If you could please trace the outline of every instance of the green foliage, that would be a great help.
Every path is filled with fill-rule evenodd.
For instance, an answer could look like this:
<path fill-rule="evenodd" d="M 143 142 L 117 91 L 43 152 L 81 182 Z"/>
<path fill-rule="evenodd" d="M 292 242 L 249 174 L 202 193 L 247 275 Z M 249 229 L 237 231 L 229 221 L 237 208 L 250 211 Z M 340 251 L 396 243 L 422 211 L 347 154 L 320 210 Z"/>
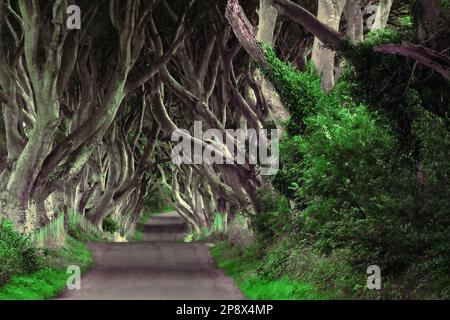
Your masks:
<path fill-rule="evenodd" d="M 263 45 L 270 67 L 262 71 L 274 85 L 291 115 L 281 146 L 281 169 L 273 179 L 273 185 L 285 196 L 296 203 L 296 209 L 283 215 L 276 214 L 280 197 L 264 191 L 261 200 L 262 214 L 252 220 L 257 239 L 270 243 L 281 238 L 290 239 L 286 246 L 270 252 L 259 270 L 265 278 L 275 280 L 293 272 L 288 265 L 300 265 L 299 269 L 313 276 L 309 281 L 320 286 L 320 278 L 327 274 L 332 275 L 329 285 L 339 291 L 363 296 L 361 279 L 354 274 L 360 274 L 371 264 L 380 265 L 391 289 L 385 296 L 395 297 L 421 295 L 442 297 L 450 285 L 449 269 L 450 217 L 448 211 L 450 204 L 450 142 L 448 108 L 450 97 L 449 82 L 426 68 L 415 66 L 402 57 L 375 53 L 373 49 L 376 44 L 395 42 L 412 37 L 408 30 L 400 35 L 389 29 L 376 34 L 371 34 L 363 44 L 356 46 L 349 45 L 343 53 L 350 63 L 341 82 L 328 95 L 321 92 L 319 79 L 310 71 L 301 73 L 277 58 L 272 49 Z M 295 251 L 306 252 L 317 271 L 313 271 L 304 265 L 286 262 L 295 257 Z M 340 266 L 340 270 L 332 269 L 333 264 Z M 399 286 L 399 278 L 406 282 Z M 402 289 L 416 288 L 408 292 Z"/>
<path fill-rule="evenodd" d="M 326 299 L 327 297 L 319 292 L 313 285 L 295 280 L 287 276 L 283 276 L 276 279 L 269 279 L 259 274 L 257 270 L 260 266 L 261 254 L 258 247 L 254 246 L 246 247 L 231 246 L 228 242 L 222 242 L 211 249 L 211 253 L 217 262 L 219 267 L 224 269 L 227 274 L 235 280 L 241 291 L 248 298 L 254 300 L 313 300 Z"/>
<path fill-rule="evenodd" d="M 256 236 L 257 242 L 261 245 L 268 245 L 280 235 L 284 232 L 290 221 L 291 211 L 288 199 L 280 194 L 269 185 L 260 190 L 258 197 L 258 202 L 260 206 L 260 211 L 258 214 L 250 216 L 250 227 Z"/>
<path fill-rule="evenodd" d="M 133 242 L 142 242 L 144 240 L 144 236 L 142 230 L 136 230 L 134 235 Z"/>
<path fill-rule="evenodd" d="M 413 21 L 413 17 L 409 15 L 408 16 L 400 17 L 398 19 L 398 23 L 399 21 L 400 25 L 407 27 L 412 27 L 414 22 Z"/>
<path fill-rule="evenodd" d="M 113 219 L 111 215 L 109 215 L 103 220 L 102 224 L 102 228 L 104 232 L 114 233 L 119 231 L 120 229 L 120 225 Z"/>
<path fill-rule="evenodd" d="M 41 261 L 38 250 L 34 248 L 29 239 L 18 232 L 14 230 L 13 224 L 3 219 L 0 223 L 0 287 L 6 284 L 10 279 L 12 275 L 25 275 L 35 271 L 39 268 Z"/>
<path fill-rule="evenodd" d="M 8 284 L 0 288 L 0 300 L 33 300 L 50 299 L 55 297 L 65 289 L 67 282 L 67 267 L 70 265 L 76 265 L 80 267 L 83 273 L 92 263 L 92 256 L 90 252 L 84 244 L 69 237 L 67 237 L 65 246 L 59 250 L 50 252 L 42 269 L 27 275 L 14 275 Z"/>
<path fill-rule="evenodd" d="M 149 195 L 145 200 L 145 207 L 150 211 L 156 213 L 160 213 L 166 210 L 168 210 L 167 203 L 167 198 L 171 198 L 168 194 L 164 194 L 169 192 L 171 191 L 160 191 L 158 192 L 154 192 Z"/>
<path fill-rule="evenodd" d="M 152 215 L 151 213 L 147 213 L 147 214 L 142 215 L 138 223 L 137 223 L 133 239 L 130 241 L 135 242 L 142 242 L 144 239 L 144 232 L 143 234 L 145 224 L 147 224 L 150 219 Z"/>
<path fill-rule="evenodd" d="M 296 192 L 294 199 L 304 205 L 301 215 L 296 219 L 297 231 L 306 238 L 310 234 L 315 235 L 314 243 L 323 253 L 328 253 L 337 248 L 352 247 L 354 254 L 347 257 L 352 264 L 362 265 L 376 261 L 382 263 L 379 259 L 388 249 L 390 262 L 395 263 L 404 261 L 405 248 L 408 244 L 407 235 L 399 230 L 401 226 L 409 222 L 410 212 L 413 208 L 413 200 L 409 188 L 409 176 L 401 157 L 393 159 L 392 155 L 398 155 L 395 139 L 389 129 L 377 123 L 376 119 L 370 116 L 365 107 L 360 105 L 352 109 L 338 108 L 324 108 L 320 114 L 311 118 L 310 127 L 313 134 L 300 137 L 295 141 L 303 158 L 300 170 L 299 187 Z M 397 239 L 398 248 L 391 246 L 392 239 Z"/>
<path fill-rule="evenodd" d="M 227 219 L 226 214 L 222 213 L 215 213 L 213 219 L 212 231 L 216 233 L 222 233 L 226 232 L 226 226 L 227 224 L 226 217 Z"/>
<path fill-rule="evenodd" d="M 157 210 L 153 210 L 152 209 L 151 214 L 158 214 L 171 212 L 175 211 L 172 207 L 165 205 L 161 207 Z"/>
<path fill-rule="evenodd" d="M 381 112 L 392 121 L 392 128 L 398 133 L 403 147 L 408 150 L 417 153 L 417 140 L 412 131 L 412 123 L 417 120 L 417 107 L 431 112 L 436 116 L 445 120 L 448 129 L 450 125 L 448 102 L 450 99 L 450 82 L 429 68 L 400 56 L 379 53 L 372 50 L 375 46 L 388 43 L 400 43 L 404 41 L 416 42 L 416 35 L 413 28 L 401 33 L 388 29 L 370 34 L 364 42 L 355 46 L 350 46 L 343 54 L 351 63 L 350 67 L 344 72 L 343 81 L 348 84 L 349 94 L 354 98 L 356 103 L 365 103 L 371 111 Z"/>
<path fill-rule="evenodd" d="M 69 265 L 78 265 L 83 272 L 91 265 L 92 261 L 91 253 L 84 244 L 67 235 L 65 237 L 65 244 L 62 248 L 55 250 L 46 249 L 42 250 L 36 249 L 30 239 L 15 231 L 11 223 L 3 220 L 0 224 L 0 300 L 9 299 L 15 300 L 44 299 L 53 298 L 63 291 L 66 286 L 67 276 L 66 270 Z M 49 237 L 53 237 L 61 232 L 60 226 L 64 216 L 60 216 L 50 228 L 34 235 L 35 241 L 41 242 Z M 91 241 L 101 239 L 101 235 L 95 238 L 91 232 L 88 236 L 79 226 L 73 215 L 70 232 L 83 239 Z"/>
<path fill-rule="evenodd" d="M 195 241 L 199 242 L 211 240 L 212 238 L 213 233 L 210 229 L 206 228 L 202 228 L 198 231 L 194 231 L 192 230 L 188 232 L 183 240 L 183 242 L 185 242 L 189 243 Z"/>
<path fill-rule="evenodd" d="M 373 51 L 373 46 L 384 43 L 406 41 L 415 41 L 415 32 L 394 33 L 391 29 L 378 33 L 372 34 L 366 42 L 349 50 L 346 55 L 351 62 L 351 66 L 344 75 L 344 81 L 351 84 L 348 90 L 352 96 L 357 97 L 356 101 L 367 103 L 369 110 L 381 112 L 391 120 L 391 125 L 399 140 L 398 144 L 401 154 L 395 153 L 392 157 L 393 161 L 403 157 L 405 165 L 383 175 L 383 178 L 395 177 L 402 183 L 396 186 L 392 179 L 387 182 L 392 186 L 389 191 L 389 195 L 399 195 L 400 199 L 396 201 L 392 196 L 383 201 L 387 204 L 394 203 L 397 207 L 386 217 L 381 213 L 373 215 L 390 223 L 392 238 L 396 242 L 387 253 L 380 247 L 389 266 L 398 266 L 402 260 L 405 268 L 414 266 L 416 272 L 431 275 L 448 283 L 450 272 L 449 265 L 450 257 L 448 253 L 450 218 L 448 211 L 450 204 L 450 151 L 450 119 L 449 114 L 450 82 L 428 68 L 411 62 L 401 57 L 379 54 Z M 387 255 L 397 247 L 398 252 L 392 256 Z M 403 198 L 411 201 L 399 201 Z"/>
<path fill-rule="evenodd" d="M 68 234 L 75 239 L 79 241 L 86 242 L 98 242 L 107 241 L 103 234 L 99 231 L 95 233 L 94 232 L 90 232 L 88 233 L 83 230 L 80 228 L 76 228 L 74 229 L 70 229 L 68 230 Z"/>
<path fill-rule="evenodd" d="M 365 274 L 361 272 L 357 272 L 340 257 L 345 256 L 344 252 L 326 256 L 302 243 L 289 239 L 281 241 L 277 244 L 269 249 L 266 255 L 257 269 L 258 274 L 269 281 L 274 281 L 287 275 L 294 281 L 298 281 L 303 283 L 307 283 L 316 288 L 320 291 L 322 295 L 331 298 L 346 298 L 355 296 L 365 283 Z"/>
<path fill-rule="evenodd" d="M 306 116 L 316 112 L 317 108 L 317 102 L 325 97 L 320 87 L 320 78 L 316 74 L 311 64 L 308 72 L 298 72 L 294 66 L 285 63 L 277 58 L 276 54 L 271 47 L 265 44 L 261 43 L 261 47 L 265 52 L 269 67 L 262 70 L 265 77 L 274 84 L 275 88 L 279 94 L 284 107 L 290 112 L 291 116 L 286 125 L 287 135 L 294 135 L 302 133 L 307 126 L 306 120 Z"/>
<path fill-rule="evenodd" d="M 9 284 L 0 290 L 0 300 L 37 300 L 50 299 L 55 297 L 66 287 L 67 275 L 66 270 L 61 269 L 57 270 L 46 268 L 38 271 L 28 276 L 14 276 Z"/>

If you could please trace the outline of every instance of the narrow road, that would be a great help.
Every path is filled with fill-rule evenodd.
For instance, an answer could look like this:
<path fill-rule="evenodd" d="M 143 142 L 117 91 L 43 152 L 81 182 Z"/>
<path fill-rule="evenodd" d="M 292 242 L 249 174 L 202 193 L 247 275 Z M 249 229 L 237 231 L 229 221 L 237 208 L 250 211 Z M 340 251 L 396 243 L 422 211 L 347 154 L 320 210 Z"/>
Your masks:
<path fill-rule="evenodd" d="M 204 300 L 229 299 L 244 299 L 231 279 L 224 275 L 222 271 L 217 269 L 205 244 L 180 242 L 184 236 L 185 225 L 182 219 L 175 213 L 168 213 L 151 218 L 144 230 L 144 241 L 139 243 L 101 243 L 88 245 L 94 252 L 95 266 L 81 279 L 81 290 L 66 290 L 59 299 L 106 300 L 114 299 L 163 300 L 185 299 Z"/>

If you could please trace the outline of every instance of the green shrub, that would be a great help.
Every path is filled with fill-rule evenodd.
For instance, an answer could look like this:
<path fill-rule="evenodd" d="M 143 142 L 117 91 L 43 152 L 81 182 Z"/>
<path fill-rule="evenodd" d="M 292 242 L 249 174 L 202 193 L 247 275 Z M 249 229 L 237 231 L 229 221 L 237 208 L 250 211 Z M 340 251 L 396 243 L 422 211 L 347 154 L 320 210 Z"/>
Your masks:
<path fill-rule="evenodd" d="M 23 275 L 14 275 L 7 284 L 0 288 L 0 300 L 34 300 L 51 299 L 56 297 L 67 287 L 67 267 L 70 265 L 76 265 L 80 267 L 83 274 L 89 268 L 93 261 L 91 252 L 88 249 L 85 244 L 78 241 L 70 237 L 66 237 L 65 246 L 57 250 L 50 250 L 40 269 L 29 274 Z"/>
<path fill-rule="evenodd" d="M 401 43 L 402 41 L 417 42 L 415 29 L 410 27 L 406 31 L 400 32 L 391 29 L 387 29 L 370 34 L 364 42 L 354 46 L 350 46 L 343 54 L 350 62 L 349 67 L 345 69 L 342 79 L 347 85 L 349 94 L 354 98 L 355 102 L 365 104 L 372 111 L 380 112 L 390 120 L 392 127 L 397 134 L 406 153 L 412 152 L 416 161 L 419 157 L 417 137 L 412 130 L 413 122 L 417 121 L 422 111 L 428 111 L 446 122 L 447 131 L 450 127 L 450 121 L 448 104 L 450 100 L 450 81 L 427 67 L 400 56 L 383 54 L 374 51 L 374 46 L 389 43 Z M 449 31 L 445 31 L 447 35 L 442 43 L 443 47 L 447 49 L 450 44 Z"/>
<path fill-rule="evenodd" d="M 258 201 L 260 208 L 260 212 L 257 214 L 253 214 L 249 216 L 250 220 L 249 226 L 254 233 L 257 241 L 261 245 L 268 245 L 280 235 L 284 233 L 289 226 L 290 218 L 291 214 L 292 214 L 288 199 L 275 190 L 270 185 L 266 185 L 258 194 Z"/>
<path fill-rule="evenodd" d="M 227 275 L 231 276 L 236 282 L 243 294 L 250 299 L 255 300 L 299 300 L 306 299 L 310 300 L 325 299 L 329 297 L 321 293 L 314 285 L 294 278 L 289 275 L 285 274 L 275 278 L 269 278 L 257 271 L 261 266 L 261 261 L 264 261 L 264 256 L 260 246 L 255 244 L 247 246 L 235 246 L 231 245 L 227 242 L 222 242 L 211 249 L 211 253 L 217 262 L 219 268 L 223 268 Z"/>
<path fill-rule="evenodd" d="M 450 198 L 450 138 L 448 123 L 449 82 L 423 68 L 417 71 L 421 79 L 412 78 L 407 62 L 398 57 L 373 54 L 373 44 L 394 41 L 397 34 L 387 31 L 357 47 L 350 47 L 345 54 L 351 65 L 342 81 L 328 95 L 320 92 L 320 80 L 310 72 L 301 73 L 278 59 L 270 48 L 263 46 L 270 66 L 262 72 L 273 84 L 291 115 L 281 146 L 280 171 L 273 179 L 274 186 L 285 196 L 296 203 L 296 209 L 285 215 L 280 215 L 276 208 L 281 199 L 264 191 L 261 200 L 263 214 L 252 219 L 257 238 L 277 240 L 288 237 L 294 244 L 284 251 L 308 248 L 308 252 L 326 257 L 318 266 L 333 266 L 326 261 L 338 261 L 345 272 L 324 268 L 336 279 L 345 279 L 337 287 L 347 291 L 362 285 L 351 274 L 363 274 L 368 265 L 375 264 L 380 266 L 384 276 L 396 287 L 397 279 L 409 279 L 404 288 L 425 277 L 435 292 L 445 292 L 449 288 Z M 291 255 L 281 250 L 277 255 L 269 255 L 264 273 L 267 278 L 278 279 L 286 270 L 286 261 Z M 398 288 L 393 290 L 400 295 L 404 294 Z"/>
<path fill-rule="evenodd" d="M 6 284 L 13 275 L 25 275 L 33 272 L 38 269 L 41 261 L 38 250 L 34 248 L 28 238 L 14 230 L 13 224 L 3 219 L 0 223 L 0 287 Z"/>
<path fill-rule="evenodd" d="M 160 190 L 158 191 L 152 192 L 145 200 L 145 207 L 151 212 L 157 213 L 164 212 L 168 209 L 167 203 L 167 199 L 171 197 L 168 193 L 172 192 L 169 190 Z"/>
<path fill-rule="evenodd" d="M 103 220 L 102 224 L 102 228 L 104 232 L 114 233 L 119 231 L 120 227 L 118 223 L 109 215 Z"/>
<path fill-rule="evenodd" d="M 392 210 L 390 215 L 376 215 L 380 221 L 372 226 L 376 227 L 383 221 L 390 225 L 391 239 L 394 244 L 384 255 L 388 266 L 393 262 L 399 266 L 403 260 L 403 269 L 413 270 L 417 274 L 427 275 L 429 282 L 448 283 L 440 288 L 445 290 L 449 284 L 450 270 L 449 239 L 450 217 L 448 209 L 450 205 L 450 119 L 449 114 L 450 82 L 429 68 L 400 56 L 379 54 L 373 51 L 373 46 L 384 43 L 407 41 L 417 42 L 414 26 L 410 26 L 407 30 L 400 33 L 389 30 L 371 34 L 367 41 L 348 50 L 345 54 L 351 62 L 351 66 L 344 74 L 343 80 L 349 84 L 349 94 L 355 97 L 355 101 L 367 104 L 369 110 L 376 111 L 387 117 L 398 141 L 398 152 L 392 155 L 393 162 L 402 157 L 404 161 L 403 172 L 399 169 L 387 172 L 382 176 L 388 178 L 393 175 L 403 183 L 389 190 L 390 201 L 385 196 L 383 203 L 396 202 L 397 209 Z M 448 28 L 443 28 L 437 37 L 439 43 L 444 49 L 450 45 Z M 410 201 L 401 201 L 402 195 Z M 395 185 L 391 178 L 387 183 Z M 395 195 L 400 199 L 395 201 Z M 388 241 L 382 246 L 388 246 Z M 434 279 L 429 279 L 432 274 Z"/>

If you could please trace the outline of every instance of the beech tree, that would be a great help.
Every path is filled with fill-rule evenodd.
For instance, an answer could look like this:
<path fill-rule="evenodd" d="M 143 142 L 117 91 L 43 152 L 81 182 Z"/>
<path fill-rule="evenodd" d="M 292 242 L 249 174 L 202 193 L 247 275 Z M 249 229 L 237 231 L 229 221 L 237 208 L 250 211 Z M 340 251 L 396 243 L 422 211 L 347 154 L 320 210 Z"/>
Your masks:
<path fill-rule="evenodd" d="M 288 0 L 270 0 L 271 4 L 277 8 L 280 12 L 294 21 L 301 24 L 317 37 L 321 41 L 326 45 L 339 52 L 345 46 L 346 42 L 344 36 L 323 23 L 313 15 L 302 7 Z M 412 51 L 409 43 L 404 45 L 397 45 L 385 47 L 381 46 L 373 49 L 392 54 L 398 54 L 413 58 L 419 62 L 424 64 L 448 78 L 448 57 L 444 55 L 434 51 L 430 48 L 423 46 L 416 46 Z M 422 1 L 420 3 L 424 12 L 430 12 L 422 15 L 419 21 L 424 25 L 430 26 L 436 23 L 430 20 L 437 21 L 438 25 L 442 21 L 440 8 L 435 1 L 430 2 Z"/>
<path fill-rule="evenodd" d="M 386 26 L 388 22 L 389 16 L 393 2 L 393 0 L 380 0 L 377 9 L 375 18 L 374 23 L 371 28 L 371 30 L 375 31 L 377 30 L 384 29 Z"/>
<path fill-rule="evenodd" d="M 245 119 L 250 127 L 257 129 L 263 128 L 260 117 L 263 117 L 264 110 L 255 110 L 249 105 L 244 96 L 238 89 L 239 82 L 248 81 L 244 77 L 237 79 L 234 74 L 234 59 L 239 51 L 239 46 L 229 49 L 228 44 L 230 33 L 229 27 L 225 26 L 222 21 L 216 27 L 219 31 L 220 37 L 213 34 L 205 34 L 206 49 L 201 59 L 197 63 L 192 52 L 198 52 L 200 35 L 196 34 L 185 39 L 176 55 L 174 63 L 162 68 L 159 74 L 165 86 L 159 85 L 158 93 L 153 99 L 152 109 L 153 115 L 160 125 L 166 136 L 170 136 L 176 133 L 185 138 L 191 140 L 202 148 L 211 148 L 212 146 L 185 133 L 171 120 L 167 107 L 168 102 L 163 98 L 169 95 L 177 100 L 179 104 L 190 107 L 191 111 L 186 113 L 194 119 L 203 120 L 206 126 L 217 130 L 232 141 L 236 139 L 227 132 L 226 128 L 233 125 L 248 127 L 240 120 Z M 256 195 L 256 188 L 259 182 L 254 168 L 246 165 L 229 164 L 213 168 L 207 164 L 203 164 L 197 171 L 221 197 L 236 205 L 244 206 L 245 200 L 239 195 L 240 190 L 244 190 L 255 211 L 259 210 Z M 245 153 L 237 142 L 231 148 L 222 142 L 218 145 L 213 146 L 216 153 L 222 155 L 226 158 L 226 154 Z M 159 55 L 163 54 L 161 48 L 162 39 L 158 38 L 154 46 L 160 50 Z M 203 195 L 210 198 L 202 200 L 209 203 L 205 207 L 213 206 L 207 189 Z M 178 81 L 171 70 L 177 70 Z M 262 93 L 258 90 L 257 96 L 262 100 Z M 177 191 L 175 180 L 172 184 Z M 175 169 L 174 176 L 179 173 Z M 226 180 L 232 185 L 226 185 Z M 184 209 L 189 212 L 185 204 Z M 188 132 L 193 129 L 188 127 Z M 203 224 L 208 220 L 204 219 Z"/>
<path fill-rule="evenodd" d="M 262 182 L 257 165 L 232 163 L 221 165 L 205 163 L 189 165 L 175 165 L 167 152 L 174 146 L 170 139 L 173 134 L 180 134 L 201 148 L 226 157 L 237 152 L 249 158 L 244 145 L 226 129 L 263 129 L 270 113 L 268 100 L 273 98 L 268 85 L 261 85 L 255 77 L 255 69 L 236 41 L 227 22 L 220 16 L 224 5 L 195 1 L 175 3 L 164 1 L 107 1 L 81 3 L 82 21 L 80 30 L 69 30 L 65 22 L 70 1 L 19 1 L 3 0 L 0 7 L 1 63 L 0 85 L 2 118 L 0 124 L 1 213 L 14 222 L 19 230 L 29 232 L 48 223 L 59 212 L 77 211 L 101 229 L 103 220 L 109 215 L 119 222 L 123 230 L 132 230 L 142 212 L 144 197 L 152 192 L 166 190 L 172 204 L 196 230 L 210 225 L 216 211 L 259 210 L 258 189 Z M 261 6 L 259 36 L 262 40 L 271 42 L 275 39 L 277 13 L 263 0 Z M 203 121 L 205 129 L 215 129 L 234 144 L 217 141 L 201 141 L 195 138 L 192 125 L 196 120 Z M 156 166 L 155 157 L 166 157 L 165 166 Z M 174 119 L 173 109 L 184 116 L 184 120 Z"/>
<path fill-rule="evenodd" d="M 16 225 L 23 229 L 25 225 L 25 213 L 31 205 L 33 183 L 37 177 L 47 156 L 51 151 L 60 121 L 60 98 L 74 68 L 74 64 L 70 60 L 78 46 L 79 36 L 69 35 L 65 27 L 65 14 L 67 7 L 67 1 L 55 1 L 50 9 L 52 20 L 44 18 L 45 10 L 38 1 L 18 1 L 18 6 L 20 14 L 16 12 L 9 1 L 2 1 L 1 24 L 2 43 L 1 54 L 1 83 L 3 100 L 2 105 L 3 120 L 6 136 L 7 165 L 2 174 L 2 204 L 1 208 Z M 41 48 L 45 48 L 43 53 Z"/>
<path fill-rule="evenodd" d="M 22 230 L 45 224 L 48 220 L 46 202 L 59 192 L 75 195 L 72 188 L 78 186 L 84 175 L 93 171 L 91 159 L 94 151 L 105 146 L 97 146 L 108 132 L 113 132 L 114 149 L 121 146 L 125 172 L 119 175 L 127 186 L 136 185 L 131 182 L 137 179 L 134 175 L 126 179 L 131 155 L 123 138 L 118 132 L 125 128 L 115 129 L 117 116 L 124 107 L 124 100 L 156 74 L 160 66 L 166 63 L 177 47 L 176 38 L 166 54 L 142 71 L 133 69 L 139 61 L 144 44 L 147 22 L 157 3 L 153 1 L 140 2 L 136 1 L 119 2 L 111 0 L 104 11 L 101 3 L 88 4 L 84 11 L 83 31 L 68 30 L 65 23 L 68 1 L 45 2 L 31 1 L 1 1 L 1 36 L 5 40 L 1 49 L 2 123 L 5 129 L 2 149 L 6 150 L 6 165 L 2 169 L 2 211 Z M 101 34 L 93 23 L 94 19 L 111 23 L 112 28 Z M 117 43 L 115 47 L 107 44 L 93 43 L 94 37 L 103 37 Z M 108 188 L 113 184 L 114 169 L 111 165 L 108 169 Z M 95 223 L 100 223 L 105 214 L 99 216 L 94 209 L 90 215 Z M 105 189 L 98 207 L 102 206 L 112 191 Z M 108 149 L 109 158 L 120 154 L 118 150 Z M 110 64 L 100 66 L 95 63 L 95 59 L 103 59 Z M 130 191 L 120 190 L 120 199 Z M 77 194 L 86 203 L 86 196 Z M 30 224 L 24 224 L 28 214 Z M 37 219 L 37 224 L 33 225 L 33 219 Z M 61 185 L 61 180 L 69 183 Z M 88 194 L 96 194 L 90 189 Z M 94 36 L 88 34 L 94 30 Z M 138 175 L 142 176 L 142 167 Z"/>
<path fill-rule="evenodd" d="M 325 91 L 328 91 L 332 89 L 335 83 L 335 53 L 331 48 L 326 48 L 319 38 L 315 38 L 314 46 L 312 54 L 312 60 L 322 78 L 322 86 Z M 322 23 L 333 29 L 338 31 L 342 16 L 347 0 L 318 0 L 318 8 L 317 19 Z"/>
<path fill-rule="evenodd" d="M 315 61 L 326 91 L 332 88 L 340 68 L 334 52 L 343 52 L 363 39 L 362 0 L 307 1 L 304 7 L 288 0 L 261 0 L 256 3 L 245 3 L 244 7 L 236 0 L 214 2 L 202 1 L 81 1 L 82 29 L 69 30 L 66 24 L 68 8 L 74 1 L 0 0 L 0 212 L 14 223 L 19 230 L 29 232 L 48 223 L 59 212 L 77 211 L 101 229 L 105 217 L 112 215 L 124 231 L 133 230 L 143 210 L 145 197 L 161 191 L 175 209 L 197 230 L 210 227 L 215 213 L 226 212 L 230 217 L 238 211 L 246 211 L 256 215 L 261 212 L 260 191 L 269 183 L 261 174 L 261 163 L 254 161 L 248 149 L 249 139 L 242 141 L 228 130 L 257 131 L 276 125 L 289 117 L 271 83 L 263 78 L 254 61 L 264 68 L 268 64 L 259 42 L 275 46 L 282 57 L 304 71 L 310 56 Z M 409 57 L 449 78 L 450 63 L 443 49 L 433 44 L 433 36 L 445 20 L 441 7 L 432 2 L 421 2 L 424 10 L 418 22 L 423 33 L 424 44 L 390 44 L 374 47 L 375 51 Z M 245 165 L 232 161 L 221 164 L 193 160 L 193 163 L 175 163 L 171 153 L 176 144 L 172 137 L 186 140 L 195 148 L 228 160 L 237 154 L 244 155 Z M 377 13 L 377 28 L 385 27 L 393 1 L 380 1 Z M 201 121 L 204 130 L 212 129 L 224 139 L 199 139 L 194 132 L 195 121 Z M 272 139 L 261 137 L 267 146 Z M 306 9 L 317 11 L 317 17 Z"/>

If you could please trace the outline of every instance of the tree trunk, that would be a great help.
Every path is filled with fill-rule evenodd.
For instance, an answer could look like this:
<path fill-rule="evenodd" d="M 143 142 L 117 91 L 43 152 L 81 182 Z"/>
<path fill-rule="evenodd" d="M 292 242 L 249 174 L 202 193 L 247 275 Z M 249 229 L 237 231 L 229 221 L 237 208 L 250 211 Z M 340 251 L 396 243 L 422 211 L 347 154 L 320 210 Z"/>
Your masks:
<path fill-rule="evenodd" d="M 256 40 L 266 43 L 273 46 L 275 41 L 274 34 L 278 17 L 278 10 L 269 4 L 269 0 L 260 0 L 260 4 L 258 13 L 259 17 L 258 27 L 256 35 Z M 259 69 L 256 69 L 254 76 L 256 83 L 261 87 L 261 92 L 264 96 L 271 111 L 271 117 L 275 120 L 287 120 L 288 114 L 272 84 L 263 77 Z M 260 108 L 263 106 L 256 106 Z"/>
<path fill-rule="evenodd" d="M 322 42 L 316 37 L 314 41 L 312 60 L 322 78 L 322 87 L 324 91 L 328 92 L 334 87 L 335 81 L 334 67 L 335 65 L 335 51 L 329 48 L 326 48 Z M 344 7 L 346 3 L 346 0 L 319 0 L 318 12 L 317 17 L 319 21 L 325 24 L 332 29 L 338 31 Z"/>
<path fill-rule="evenodd" d="M 364 35 L 363 16 L 361 8 L 361 0 L 348 0 L 344 8 L 344 14 L 346 18 L 347 24 L 347 37 L 354 43 L 358 43 L 363 41 Z"/>
<path fill-rule="evenodd" d="M 373 31 L 384 29 L 387 25 L 391 9 L 393 2 L 393 0 L 380 0 L 377 10 L 374 23 L 371 29 Z"/>
<path fill-rule="evenodd" d="M 418 23 L 418 28 L 419 40 L 431 42 L 433 45 L 435 41 L 433 40 L 434 36 L 438 33 L 440 27 L 441 15 L 441 7 L 440 0 L 420 0 L 421 9 L 421 14 L 417 17 Z"/>

